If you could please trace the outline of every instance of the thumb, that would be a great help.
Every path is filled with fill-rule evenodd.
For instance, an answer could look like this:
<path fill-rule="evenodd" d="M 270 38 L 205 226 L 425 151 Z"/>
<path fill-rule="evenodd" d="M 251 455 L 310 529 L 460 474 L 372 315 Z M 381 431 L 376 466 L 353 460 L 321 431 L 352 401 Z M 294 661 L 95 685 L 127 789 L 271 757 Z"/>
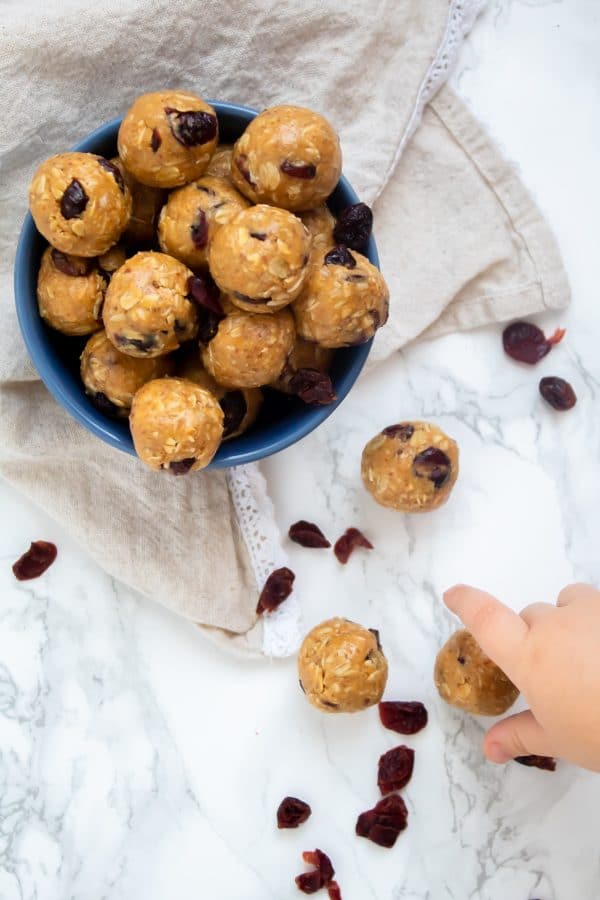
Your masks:
<path fill-rule="evenodd" d="M 555 755 L 548 736 L 531 711 L 528 710 L 508 717 L 497 723 L 489 729 L 484 739 L 483 749 L 485 755 L 492 763 L 505 763 L 518 756 L 532 755 L 553 756 Z"/>

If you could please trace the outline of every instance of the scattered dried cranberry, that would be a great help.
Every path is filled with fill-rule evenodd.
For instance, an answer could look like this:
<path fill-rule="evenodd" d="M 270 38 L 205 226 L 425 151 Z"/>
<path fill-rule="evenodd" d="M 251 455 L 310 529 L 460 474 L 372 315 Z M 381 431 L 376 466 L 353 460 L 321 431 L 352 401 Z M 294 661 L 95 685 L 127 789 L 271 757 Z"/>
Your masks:
<path fill-rule="evenodd" d="M 277 811 L 277 824 L 279 829 L 287 829 L 296 828 L 307 820 L 311 814 L 311 808 L 309 804 L 295 797 L 288 796 L 281 801 Z"/>
<path fill-rule="evenodd" d="M 316 369 L 306 368 L 299 368 L 289 381 L 289 389 L 307 404 L 324 405 L 329 405 L 337 400 L 337 395 L 329 375 Z"/>
<path fill-rule="evenodd" d="M 202 307 L 220 317 L 223 318 L 224 314 L 220 301 L 220 293 L 219 289 L 209 274 L 193 276 L 188 277 L 187 287 L 189 296 Z"/>
<path fill-rule="evenodd" d="M 565 334 L 565 329 L 557 329 L 553 335 L 547 339 L 542 331 L 536 325 L 526 322 L 515 322 L 505 328 L 502 338 L 505 352 L 513 359 L 531 365 L 535 364 L 548 354 L 552 346 L 560 342 Z"/>
<path fill-rule="evenodd" d="M 404 735 L 411 735 L 417 733 L 427 725 L 428 715 L 425 706 L 420 701 L 384 701 L 379 703 L 379 714 L 381 722 L 388 729 Z"/>
<path fill-rule="evenodd" d="M 414 427 L 408 423 L 401 423 L 395 425 L 389 426 L 383 429 L 382 434 L 393 438 L 397 438 L 404 442 L 408 442 L 414 433 Z"/>
<path fill-rule="evenodd" d="M 327 885 L 329 900 L 342 900 L 342 896 L 340 887 L 336 881 L 332 881 Z"/>
<path fill-rule="evenodd" d="M 295 575 L 288 567 L 283 567 L 273 571 L 268 577 L 260 595 L 256 611 L 259 615 L 265 612 L 272 612 L 291 594 L 293 585 L 295 579 Z"/>
<path fill-rule="evenodd" d="M 328 856 L 322 850 L 316 849 L 313 851 L 305 851 L 302 855 L 304 860 L 307 864 L 315 866 L 314 870 L 297 876 L 295 880 L 300 891 L 309 894 L 315 893 L 322 888 L 328 885 L 332 880 L 335 874 L 334 869 Z"/>
<path fill-rule="evenodd" d="M 294 163 L 289 160 L 284 160 L 280 166 L 280 170 L 286 175 L 300 179 L 306 180 L 314 178 L 316 175 L 316 166 L 311 163 Z"/>
<path fill-rule="evenodd" d="M 73 179 L 64 192 L 61 199 L 60 208 L 63 218 L 68 220 L 72 218 L 80 217 L 86 208 L 89 198 L 80 182 L 76 179 Z"/>
<path fill-rule="evenodd" d="M 56 268 L 64 274 L 73 277 L 78 277 L 86 275 L 90 273 L 92 261 L 87 258 L 68 256 L 55 248 L 52 248 L 51 253 L 52 260 Z"/>
<path fill-rule="evenodd" d="M 366 838 L 381 846 L 389 848 L 393 847 L 400 832 L 407 827 L 408 812 L 403 800 L 399 795 L 393 794 L 379 801 L 374 808 L 359 815 L 356 825 L 356 834 Z"/>
<path fill-rule="evenodd" d="M 203 249 L 206 245 L 208 241 L 208 222 L 204 210 L 200 208 L 197 212 L 194 220 L 190 227 L 190 232 L 193 244 L 198 249 Z"/>
<path fill-rule="evenodd" d="M 242 176 L 251 186 L 255 186 L 255 183 L 250 172 L 248 164 L 248 158 L 245 154 L 241 154 L 234 158 L 234 162 L 239 171 Z"/>
<path fill-rule="evenodd" d="M 329 548 L 331 545 L 321 530 L 316 524 L 304 520 L 300 520 L 290 526 L 288 534 L 291 540 L 304 547 L 317 548 Z"/>
<path fill-rule="evenodd" d="M 250 232 L 250 236 L 255 239 L 260 241 L 263 242 L 265 241 L 267 237 L 266 232 Z"/>
<path fill-rule="evenodd" d="M 306 894 L 310 894 L 317 893 L 324 886 L 320 872 L 316 869 L 305 873 L 302 873 L 295 878 L 296 885 L 300 891 Z"/>
<path fill-rule="evenodd" d="M 105 415 L 112 417 L 118 417 L 121 409 L 107 397 L 105 393 L 101 392 L 97 392 L 90 396 L 91 401 L 98 410 Z"/>
<path fill-rule="evenodd" d="M 555 758 L 538 755 L 525 755 L 525 756 L 514 757 L 514 761 L 524 766 L 533 767 L 548 771 L 555 771 L 556 767 L 556 762 Z"/>
<path fill-rule="evenodd" d="M 414 763 L 414 749 L 401 745 L 386 752 L 380 757 L 378 765 L 378 785 L 383 795 L 402 789 L 409 781 L 412 775 Z"/>
<path fill-rule="evenodd" d="M 351 269 L 356 267 L 356 260 L 354 257 L 346 247 L 342 245 L 338 245 L 326 253 L 324 257 L 324 265 L 340 265 L 345 267 Z"/>
<path fill-rule="evenodd" d="M 436 489 L 440 488 L 448 481 L 451 471 L 451 463 L 449 458 L 441 449 L 434 447 L 428 447 L 416 456 L 413 462 L 413 471 L 416 476 L 426 478 L 433 482 Z"/>
<path fill-rule="evenodd" d="M 572 387 L 568 382 L 561 378 L 556 376 L 548 376 L 541 379 L 539 385 L 539 389 L 542 396 L 555 410 L 564 411 L 571 409 L 577 403 L 577 397 Z"/>
<path fill-rule="evenodd" d="M 174 461 L 169 464 L 169 470 L 172 475 L 179 476 L 184 475 L 188 473 L 193 465 L 197 460 L 193 457 L 189 458 L 186 458 L 182 460 Z"/>
<path fill-rule="evenodd" d="M 217 134 L 217 117 L 204 111 L 180 111 L 173 108 L 167 107 L 165 113 L 172 133 L 175 139 L 185 147 L 199 146 L 215 138 Z"/>
<path fill-rule="evenodd" d="M 333 232 L 334 240 L 339 244 L 343 244 L 356 250 L 360 250 L 366 246 L 371 233 L 373 222 L 373 215 L 371 209 L 364 203 L 358 203 L 347 207 L 341 212 Z"/>
<path fill-rule="evenodd" d="M 156 127 L 152 130 L 151 143 L 151 149 L 155 154 L 160 147 L 162 143 L 162 139 L 160 133 Z"/>
<path fill-rule="evenodd" d="M 224 414 L 223 431 L 223 437 L 227 437 L 236 431 L 240 426 L 247 412 L 247 405 L 244 393 L 240 390 L 228 391 L 221 399 L 219 403 Z"/>
<path fill-rule="evenodd" d="M 367 549 L 373 549 L 373 545 L 358 529 L 351 527 L 337 540 L 334 546 L 334 552 L 336 557 L 340 563 L 346 564 L 350 556 L 355 548 L 359 547 Z"/>
<path fill-rule="evenodd" d="M 117 165 L 107 159 L 101 158 L 99 161 L 99 165 L 113 176 L 121 192 L 125 194 L 125 183 L 122 174 Z"/>
<path fill-rule="evenodd" d="M 13 564 L 12 569 L 13 573 L 18 580 L 28 580 L 36 578 L 42 575 L 56 559 L 57 555 L 57 548 L 53 543 L 41 540 L 30 543 L 30 548 Z"/>

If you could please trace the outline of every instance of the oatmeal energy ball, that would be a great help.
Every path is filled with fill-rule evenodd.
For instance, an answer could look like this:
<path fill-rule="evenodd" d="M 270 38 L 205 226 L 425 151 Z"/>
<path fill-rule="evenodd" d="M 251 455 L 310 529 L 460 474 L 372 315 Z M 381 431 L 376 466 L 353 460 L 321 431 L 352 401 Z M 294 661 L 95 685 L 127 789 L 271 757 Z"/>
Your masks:
<path fill-rule="evenodd" d="M 49 246 L 43 253 L 38 275 L 37 296 L 40 315 L 49 326 L 62 333 L 73 336 L 87 335 L 102 328 L 101 313 L 107 282 L 99 271 L 95 261 L 86 258 L 67 255 Z"/>
<path fill-rule="evenodd" d="M 99 268 L 102 273 L 106 274 L 109 280 L 117 269 L 121 267 L 126 262 L 126 254 L 123 248 L 119 245 L 115 245 L 96 259 Z"/>
<path fill-rule="evenodd" d="M 304 639 L 299 652 L 298 665 L 300 684 L 310 703 L 325 712 L 353 712 L 362 710 L 379 702 L 385 689 L 388 670 L 387 662 L 379 643 L 378 634 L 344 618 L 334 618 L 325 621 L 311 630 Z"/>
<path fill-rule="evenodd" d="M 290 386 L 290 382 L 300 369 L 311 369 L 324 373 L 328 372 L 333 355 L 333 351 L 296 337 L 293 348 L 279 377 L 269 387 L 287 393 L 294 393 Z"/>
<path fill-rule="evenodd" d="M 511 707 L 519 695 L 519 691 L 503 672 L 483 651 L 470 633 L 464 628 L 453 634 L 437 655 L 434 672 L 434 680 L 440 696 L 449 704 L 474 714 L 494 716 L 503 714 Z"/>
<path fill-rule="evenodd" d="M 281 208 L 294 211 L 311 209 L 322 203 L 334 189 L 341 175 L 342 159 L 338 137 L 329 123 L 320 115 L 302 107 L 283 105 L 270 108 L 259 114 L 248 126 L 234 146 L 231 173 L 232 180 L 239 190 L 255 203 L 268 203 Z"/>
<path fill-rule="evenodd" d="M 220 177 L 230 180 L 233 145 L 225 144 L 219 144 L 210 160 L 207 168 L 205 174 L 213 176 Z"/>
<path fill-rule="evenodd" d="M 262 405 L 263 397 L 261 390 L 257 388 L 247 388 L 228 390 L 217 383 L 202 366 L 199 354 L 195 355 L 187 359 L 180 368 L 178 374 L 187 379 L 210 391 L 218 400 L 224 415 L 223 430 L 223 441 L 239 436 L 248 430 L 255 421 Z"/>
<path fill-rule="evenodd" d="M 325 347 L 336 348 L 364 343 L 373 337 L 377 329 L 387 321 L 389 294 L 386 283 L 378 269 L 359 253 L 340 245 L 329 250 L 321 258 L 320 262 L 313 256 L 308 277 L 300 295 L 293 305 L 293 310 L 299 335 L 307 340 L 316 342 Z"/>
<path fill-rule="evenodd" d="M 123 240 L 130 244 L 151 244 L 155 238 L 158 217 L 166 195 L 164 190 L 147 186 L 136 180 L 128 171 L 118 156 L 111 160 L 119 169 L 132 197 L 132 208 L 130 220 L 122 236 Z"/>
<path fill-rule="evenodd" d="M 194 94 L 178 91 L 163 91 L 142 95 L 136 100 L 125 115 L 118 133 L 118 153 L 126 168 L 137 180 L 152 187 L 169 188 L 180 186 L 203 175 L 218 141 L 218 125 L 215 110 L 202 99 Z"/>
<path fill-rule="evenodd" d="M 103 315 L 107 336 L 118 350 L 126 354 L 138 357 L 151 357 L 163 355 L 177 349 L 180 344 L 196 335 L 198 325 L 196 305 L 188 296 L 188 281 L 192 274 L 182 263 L 165 254 L 153 252 L 140 252 L 127 261 L 113 276 L 106 293 Z"/>
<path fill-rule="evenodd" d="M 323 204 L 318 207 L 297 214 L 307 229 L 312 239 L 311 256 L 317 256 L 321 250 L 323 254 L 334 245 L 333 231 L 335 224 L 335 219 L 327 206 Z"/>
<path fill-rule="evenodd" d="M 117 167 L 102 157 L 89 153 L 69 152 L 53 156 L 40 165 L 33 176 L 29 192 L 29 205 L 36 227 L 52 246 L 65 253 L 88 257 L 100 255 L 110 248 L 119 238 L 129 222 L 132 205 L 131 195 Z"/>
<path fill-rule="evenodd" d="M 172 474 L 180 475 L 203 468 L 211 461 L 222 439 L 223 427 L 223 413 L 217 400 L 210 392 L 191 382 L 180 378 L 160 378 L 148 382 L 138 390 L 133 399 L 130 420 L 131 432 L 136 452 L 142 461 L 152 470 L 169 469 Z"/>
<path fill-rule="evenodd" d="M 218 229 L 209 247 L 209 261 L 211 274 L 222 291 L 229 293 L 233 304 L 252 312 L 270 313 L 287 305 L 297 297 L 308 273 L 307 265 L 310 251 L 310 236 L 298 218 L 289 212 L 266 205 L 257 205 L 241 211 L 225 225 Z"/>

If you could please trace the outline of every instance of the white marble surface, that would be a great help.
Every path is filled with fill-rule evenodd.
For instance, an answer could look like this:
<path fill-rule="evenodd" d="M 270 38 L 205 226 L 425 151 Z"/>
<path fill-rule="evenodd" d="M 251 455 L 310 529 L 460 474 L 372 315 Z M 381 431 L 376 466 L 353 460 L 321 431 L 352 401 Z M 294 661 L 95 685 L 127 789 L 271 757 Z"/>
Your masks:
<path fill-rule="evenodd" d="M 430 709 L 430 725 L 410 742 L 417 751 L 414 777 L 406 792 L 411 824 L 392 852 L 353 837 L 355 814 L 376 802 L 375 765 L 380 753 L 397 743 L 372 714 L 330 719 L 310 709 L 297 689 L 294 662 L 250 663 L 225 657 L 188 624 L 133 596 L 102 573 L 56 525 L 5 487 L 0 488 L 0 899 L 17 900 L 282 900 L 298 896 L 293 883 L 302 850 L 318 846 L 331 853 L 346 900 L 596 900 L 600 895 L 600 779 L 561 764 L 555 774 L 485 764 L 479 751 L 483 724 L 442 707 L 430 684 L 433 655 L 452 624 L 439 603 L 442 590 L 456 581 L 470 581 L 496 592 L 516 607 L 534 600 L 549 600 L 573 578 L 600 582 L 600 451 L 598 411 L 600 316 L 597 211 L 600 207 L 600 8 L 595 0 L 493 2 L 466 46 L 454 83 L 521 169 L 558 235 L 575 294 L 572 310 L 543 324 L 568 326 L 568 340 L 532 373 L 504 359 L 497 328 L 414 347 L 366 378 L 323 429 L 266 465 L 282 529 L 301 516 L 319 521 L 331 536 L 355 522 L 373 539 L 376 549 L 340 569 L 331 555 L 291 548 L 309 624 L 339 612 L 381 629 L 391 666 L 388 697 L 422 698 Z M 356 458 L 366 439 L 391 419 L 421 416 L 439 421 L 461 444 L 463 471 L 452 503 L 432 517 L 407 519 L 375 506 L 359 486 Z M 61 550 L 57 563 L 37 582 L 15 584 L 9 566 L 34 537 L 54 540 Z M 538 377 L 552 372 L 570 378 L 580 398 L 577 408 L 561 418 L 543 405 L 535 390 Z M 310 800 L 314 815 L 299 832 L 278 833 L 273 824 L 276 805 L 287 792 Z"/>

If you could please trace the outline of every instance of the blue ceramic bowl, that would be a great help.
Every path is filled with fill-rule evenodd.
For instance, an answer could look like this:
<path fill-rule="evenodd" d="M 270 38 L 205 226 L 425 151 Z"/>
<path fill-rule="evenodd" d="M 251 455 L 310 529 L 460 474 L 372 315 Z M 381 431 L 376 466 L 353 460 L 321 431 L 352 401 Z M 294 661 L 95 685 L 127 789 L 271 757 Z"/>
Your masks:
<path fill-rule="evenodd" d="M 79 377 L 79 357 L 86 339 L 68 338 L 48 328 L 39 316 L 36 295 L 36 285 L 40 259 L 46 243 L 36 229 L 31 215 L 27 214 L 20 236 L 16 255 L 14 283 L 17 312 L 21 331 L 30 356 L 42 380 L 58 402 L 83 426 L 110 445 L 130 454 L 135 453 L 127 421 L 112 420 L 98 411 L 86 395 Z M 370 350 L 372 341 L 356 347 L 341 349 L 335 352 L 331 372 L 331 377 L 338 396 L 337 403 L 320 407 L 307 406 L 297 399 L 272 391 L 267 391 L 259 419 L 247 433 L 223 444 L 209 466 L 213 468 L 229 467 L 261 459 L 294 444 L 322 423 L 347 395 L 362 369 Z M 211 101 L 218 115 L 221 141 L 233 143 L 258 112 L 252 108 Z M 117 134 L 121 119 L 117 118 L 101 126 L 75 146 L 74 150 L 92 152 L 108 157 L 116 155 Z M 358 202 L 358 197 L 343 175 L 328 202 L 334 214 L 350 204 Z M 375 242 L 371 237 L 366 254 L 375 266 L 379 263 Z"/>

